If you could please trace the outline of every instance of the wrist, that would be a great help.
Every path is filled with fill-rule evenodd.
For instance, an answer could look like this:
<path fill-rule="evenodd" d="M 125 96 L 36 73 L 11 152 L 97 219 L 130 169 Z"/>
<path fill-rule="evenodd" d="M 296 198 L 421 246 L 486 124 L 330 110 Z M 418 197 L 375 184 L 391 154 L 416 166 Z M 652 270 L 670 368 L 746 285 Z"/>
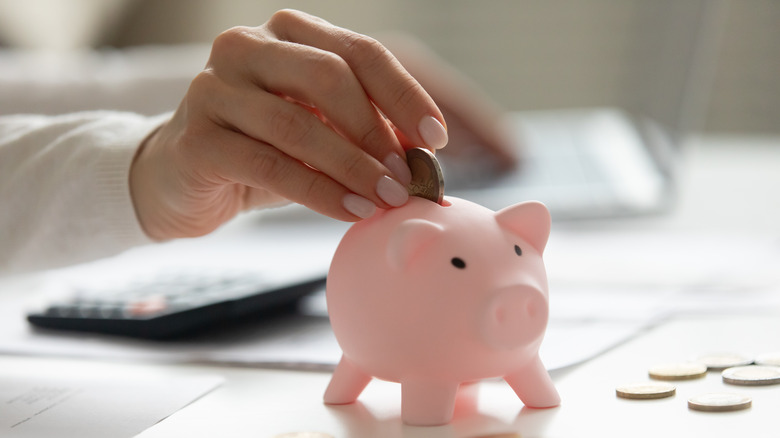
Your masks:
<path fill-rule="evenodd" d="M 150 132 L 140 143 L 131 164 L 129 175 L 129 183 L 130 193 L 137 221 L 147 237 L 155 241 L 163 241 L 169 239 L 155 223 L 154 212 L 161 210 L 155 206 L 160 203 L 155 198 L 157 197 L 152 169 L 153 163 L 149 156 L 151 151 L 155 148 L 154 144 L 159 142 L 163 128 L 168 123 L 167 121 Z"/>

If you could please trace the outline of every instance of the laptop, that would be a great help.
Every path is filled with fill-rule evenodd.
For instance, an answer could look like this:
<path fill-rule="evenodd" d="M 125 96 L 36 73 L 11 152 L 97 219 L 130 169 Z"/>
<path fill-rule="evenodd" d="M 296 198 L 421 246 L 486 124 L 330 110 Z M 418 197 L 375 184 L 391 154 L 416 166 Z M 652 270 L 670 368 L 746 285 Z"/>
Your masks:
<path fill-rule="evenodd" d="M 445 174 L 447 194 L 469 199 L 493 209 L 499 209 L 522 200 L 534 199 L 544 202 L 550 209 L 554 220 L 598 218 L 659 213 L 673 206 L 676 169 L 683 144 L 702 119 L 714 69 L 719 30 L 726 14 L 723 1 L 666 1 L 655 4 L 655 12 L 663 15 L 664 28 L 638 22 L 638 36 L 647 40 L 647 59 L 637 57 L 636 71 L 640 72 L 632 83 L 634 91 L 626 96 L 623 104 L 610 107 L 518 112 L 509 114 L 507 120 L 514 132 L 523 162 L 516 169 L 500 172 L 490 160 L 459 162 L 443 153 L 439 155 Z"/>

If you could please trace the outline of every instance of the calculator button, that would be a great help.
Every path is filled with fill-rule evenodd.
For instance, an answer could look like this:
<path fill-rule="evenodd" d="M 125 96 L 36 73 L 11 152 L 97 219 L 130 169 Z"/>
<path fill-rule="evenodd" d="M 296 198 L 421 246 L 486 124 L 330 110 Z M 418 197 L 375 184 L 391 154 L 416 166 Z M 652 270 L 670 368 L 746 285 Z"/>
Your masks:
<path fill-rule="evenodd" d="M 145 299 L 133 301 L 128 304 L 126 309 L 131 316 L 150 316 L 164 312 L 168 307 L 167 300 L 164 296 L 158 295 L 146 297 Z"/>
<path fill-rule="evenodd" d="M 76 312 L 75 313 L 76 308 L 74 306 L 66 305 L 52 305 L 46 309 L 45 313 L 47 316 L 58 317 L 69 317 L 74 316 Z"/>
<path fill-rule="evenodd" d="M 103 304 L 96 309 L 95 316 L 96 318 L 107 319 L 121 319 L 125 317 L 124 311 L 122 306 L 113 305 L 109 304 Z"/>
<path fill-rule="evenodd" d="M 81 304 L 76 307 L 74 312 L 77 317 L 84 318 L 93 318 L 98 317 L 98 307 L 93 305 L 87 305 Z"/>

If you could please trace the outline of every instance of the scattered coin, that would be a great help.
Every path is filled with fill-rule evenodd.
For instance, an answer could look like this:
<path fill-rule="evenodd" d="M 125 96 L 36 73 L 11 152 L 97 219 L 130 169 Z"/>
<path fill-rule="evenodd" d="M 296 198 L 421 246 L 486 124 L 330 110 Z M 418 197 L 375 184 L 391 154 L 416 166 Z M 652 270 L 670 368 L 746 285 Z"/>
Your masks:
<path fill-rule="evenodd" d="M 649 371 L 649 376 L 654 379 L 659 380 L 686 380 L 700 378 L 705 376 L 708 368 L 703 364 L 691 362 L 687 362 L 685 363 L 665 364 L 652 367 Z"/>
<path fill-rule="evenodd" d="M 738 394 L 726 393 L 708 393 L 688 398 L 688 405 L 689 409 L 710 412 L 720 412 L 740 410 L 750 408 L 752 404 L 752 400 L 750 397 Z"/>
<path fill-rule="evenodd" d="M 273 438 L 334 438 L 333 435 L 321 432 L 292 432 L 290 433 L 285 433 L 274 436 Z"/>
<path fill-rule="evenodd" d="M 443 200 L 444 190 L 444 180 L 442 171 L 437 159 L 432 152 L 423 148 L 413 148 L 406 151 L 407 163 L 410 169 L 412 176 L 411 182 L 407 188 L 410 195 L 424 198 L 432 201 L 441 204 Z"/>
<path fill-rule="evenodd" d="M 618 386 L 616 389 L 616 395 L 619 397 L 629 399 L 656 399 L 668 397 L 675 395 L 676 391 L 676 387 L 670 384 L 655 382 L 649 382 L 645 383 L 637 383 Z"/>
<path fill-rule="evenodd" d="M 768 353 L 757 356 L 755 362 L 757 365 L 774 366 L 780 366 L 780 352 L 775 352 L 771 353 Z"/>
<path fill-rule="evenodd" d="M 749 386 L 768 385 L 776 384 L 780 383 L 780 367 L 768 366 L 753 365 L 749 366 L 735 367 L 725 369 L 722 373 L 722 378 L 725 383 L 737 385 L 745 385 Z"/>
<path fill-rule="evenodd" d="M 707 354 L 696 359 L 696 362 L 701 363 L 708 367 L 709 370 L 725 370 L 723 369 L 739 366 L 745 366 L 753 363 L 753 359 L 742 355 L 729 353 L 715 353 L 713 354 Z"/>

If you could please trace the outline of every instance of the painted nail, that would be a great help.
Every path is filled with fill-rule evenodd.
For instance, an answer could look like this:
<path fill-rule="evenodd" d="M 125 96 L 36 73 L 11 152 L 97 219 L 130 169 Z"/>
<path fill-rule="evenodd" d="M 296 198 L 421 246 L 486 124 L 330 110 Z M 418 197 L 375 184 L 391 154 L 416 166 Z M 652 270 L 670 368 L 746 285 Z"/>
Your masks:
<path fill-rule="evenodd" d="M 394 175 L 402 185 L 408 185 L 411 181 L 411 172 L 406 161 L 402 159 L 397 153 L 392 153 L 387 156 L 383 163 Z"/>
<path fill-rule="evenodd" d="M 446 130 L 442 124 L 435 118 L 431 116 L 425 116 L 420 122 L 418 126 L 418 131 L 420 135 L 425 143 L 425 145 L 434 149 L 440 149 L 447 145 L 448 139 L 448 135 Z"/>
<path fill-rule="evenodd" d="M 342 204 L 345 209 L 354 215 L 359 217 L 365 219 L 373 215 L 376 210 L 375 204 L 371 201 L 356 194 L 350 193 L 345 195 L 342 201 Z"/>
<path fill-rule="evenodd" d="M 404 205 L 408 200 L 409 195 L 407 189 L 398 182 L 388 176 L 383 176 L 378 182 L 376 186 L 376 192 L 379 197 L 389 205 L 396 207 Z"/>

